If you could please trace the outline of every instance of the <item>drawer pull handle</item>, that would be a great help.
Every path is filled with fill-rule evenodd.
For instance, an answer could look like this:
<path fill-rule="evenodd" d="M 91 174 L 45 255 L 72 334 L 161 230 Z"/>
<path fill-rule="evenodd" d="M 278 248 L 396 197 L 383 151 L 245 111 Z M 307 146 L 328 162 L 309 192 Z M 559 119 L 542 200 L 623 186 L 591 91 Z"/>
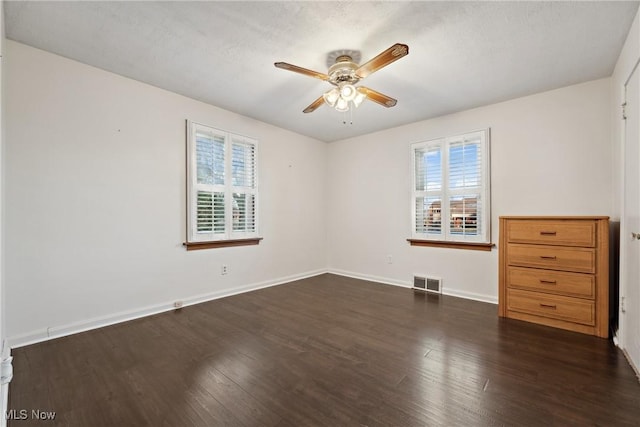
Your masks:
<path fill-rule="evenodd" d="M 540 235 L 547 236 L 554 236 L 558 233 L 555 231 L 540 231 Z"/>
<path fill-rule="evenodd" d="M 541 259 L 550 260 L 555 260 L 556 258 L 556 256 L 540 256 Z"/>
<path fill-rule="evenodd" d="M 540 283 L 545 284 L 556 285 L 557 283 L 558 282 L 554 280 L 550 281 L 552 280 L 546 280 L 540 279 Z"/>
<path fill-rule="evenodd" d="M 554 304 L 546 304 L 540 303 L 540 307 L 545 308 L 556 309 L 556 305 Z"/>

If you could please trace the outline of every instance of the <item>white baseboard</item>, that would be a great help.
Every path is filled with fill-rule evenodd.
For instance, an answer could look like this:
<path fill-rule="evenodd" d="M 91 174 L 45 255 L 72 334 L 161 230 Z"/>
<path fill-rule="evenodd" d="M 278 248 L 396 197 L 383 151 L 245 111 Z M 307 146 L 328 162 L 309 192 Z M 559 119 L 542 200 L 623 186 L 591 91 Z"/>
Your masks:
<path fill-rule="evenodd" d="M 358 279 L 370 281 L 378 283 L 396 286 L 405 287 L 410 287 L 412 286 L 411 282 L 405 282 L 384 277 L 371 275 L 343 270 L 337 269 L 329 269 L 327 273 Z"/>
<path fill-rule="evenodd" d="M 7 338 L 10 348 L 16 348 L 65 336 L 140 318 L 173 310 L 175 310 L 173 302 L 155 305 L 133 310 L 120 312 L 77 322 L 51 327 L 21 335 Z M 239 287 L 183 298 L 183 307 L 238 294 L 287 283 L 327 273 L 327 269 L 320 269 Z"/>
<path fill-rule="evenodd" d="M 632 359 L 628 353 L 625 349 L 621 349 L 627 361 L 636 375 L 637 378 L 640 383 L 640 370 L 634 363 Z"/>
<path fill-rule="evenodd" d="M 2 416 L 0 419 L 0 427 L 6 427 L 7 425 L 8 402 L 9 388 L 9 384 L 13 376 L 13 371 L 11 355 L 11 350 L 6 339 L 2 339 L 2 348 L 0 352 L 1 366 L 0 373 L 1 371 L 0 380 L 0 393 Z"/>
<path fill-rule="evenodd" d="M 498 305 L 498 298 L 493 296 L 464 291 L 443 287 L 443 294 L 477 301 L 494 304 Z"/>
<path fill-rule="evenodd" d="M 384 284 L 412 288 L 412 282 L 408 281 L 404 281 L 383 277 L 359 273 L 337 269 L 333 269 L 329 268 L 328 273 L 359 279 L 371 281 Z M 472 300 L 494 304 L 498 303 L 497 297 L 444 287 L 442 289 L 442 293 L 446 295 L 458 297 Z"/>
<path fill-rule="evenodd" d="M 9 387 L 8 383 L 0 386 L 1 387 L 1 391 L 0 391 L 2 398 L 2 417 L 0 420 L 0 427 L 6 427 L 7 425 L 8 402 Z"/>

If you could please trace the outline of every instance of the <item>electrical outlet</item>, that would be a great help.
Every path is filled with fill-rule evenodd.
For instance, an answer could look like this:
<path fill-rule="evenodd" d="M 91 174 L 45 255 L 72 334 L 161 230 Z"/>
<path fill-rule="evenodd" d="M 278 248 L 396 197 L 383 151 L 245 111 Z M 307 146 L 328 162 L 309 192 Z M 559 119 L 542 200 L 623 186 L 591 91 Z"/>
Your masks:
<path fill-rule="evenodd" d="M 388 256 L 387 254 L 387 263 L 389 264 L 393 264 L 393 256 L 389 254 Z"/>
<path fill-rule="evenodd" d="M 224 263 L 221 267 L 221 275 L 226 275 L 228 272 L 228 266 L 225 264 Z"/>

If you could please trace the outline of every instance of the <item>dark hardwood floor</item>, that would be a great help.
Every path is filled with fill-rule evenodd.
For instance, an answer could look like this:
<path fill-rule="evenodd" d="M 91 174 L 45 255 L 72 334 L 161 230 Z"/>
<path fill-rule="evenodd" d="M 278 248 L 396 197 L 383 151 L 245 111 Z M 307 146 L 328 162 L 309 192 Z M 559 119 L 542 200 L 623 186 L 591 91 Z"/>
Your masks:
<path fill-rule="evenodd" d="M 29 411 L 28 420 L 9 420 L 10 427 L 33 425 L 94 426 L 585 426 L 640 426 L 640 383 L 621 352 L 608 340 L 497 317 L 497 306 L 447 296 L 429 295 L 407 289 L 331 275 L 321 276 L 218 300 L 14 350 L 14 378 L 10 385 L 9 409 Z M 56 411 L 55 421 L 40 422 L 31 417 L 31 410 Z"/>

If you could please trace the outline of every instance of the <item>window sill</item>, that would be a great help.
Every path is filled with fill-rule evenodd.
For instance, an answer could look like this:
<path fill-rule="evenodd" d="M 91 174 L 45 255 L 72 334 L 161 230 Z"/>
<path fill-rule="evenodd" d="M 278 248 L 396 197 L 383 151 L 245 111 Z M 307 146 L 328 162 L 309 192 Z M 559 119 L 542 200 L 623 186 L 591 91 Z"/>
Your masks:
<path fill-rule="evenodd" d="M 187 251 L 196 250 L 208 249 L 212 249 L 226 247 L 245 246 L 254 245 L 258 245 L 263 238 L 251 238 L 247 239 L 224 240 L 216 241 L 194 242 L 186 242 L 182 244 L 185 246 Z"/>
<path fill-rule="evenodd" d="M 495 244 L 491 243 L 458 242 L 449 241 L 431 240 L 411 239 L 407 239 L 411 246 L 439 247 L 444 248 L 464 249 L 469 250 L 491 251 Z"/>

